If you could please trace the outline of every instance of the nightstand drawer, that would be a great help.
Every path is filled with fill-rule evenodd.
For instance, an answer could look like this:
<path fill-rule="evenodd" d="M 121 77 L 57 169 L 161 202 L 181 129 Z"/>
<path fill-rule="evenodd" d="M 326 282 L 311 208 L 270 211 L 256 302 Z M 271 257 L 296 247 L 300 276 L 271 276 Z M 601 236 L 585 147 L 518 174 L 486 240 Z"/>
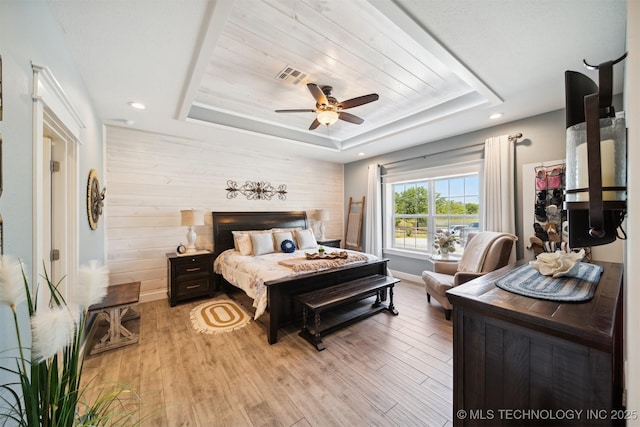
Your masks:
<path fill-rule="evenodd" d="M 204 273 L 208 274 L 210 268 L 208 264 L 210 257 L 184 257 L 175 262 L 175 273 L 177 277 L 184 275 L 189 275 L 193 274 Z"/>
<path fill-rule="evenodd" d="M 178 281 L 175 285 L 176 294 L 175 297 L 180 299 L 194 297 L 208 294 L 210 287 L 210 282 L 209 277 L 204 277 L 198 280 L 182 281 Z"/>

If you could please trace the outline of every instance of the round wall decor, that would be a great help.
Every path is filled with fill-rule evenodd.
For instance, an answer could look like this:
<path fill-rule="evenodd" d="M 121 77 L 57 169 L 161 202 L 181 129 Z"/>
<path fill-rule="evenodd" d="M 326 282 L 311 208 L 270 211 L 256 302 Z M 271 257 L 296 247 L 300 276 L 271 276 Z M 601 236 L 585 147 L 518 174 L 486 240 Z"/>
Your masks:
<path fill-rule="evenodd" d="M 90 228 L 93 230 L 97 229 L 99 217 L 102 215 L 106 188 L 100 190 L 100 186 L 96 169 L 91 169 L 89 173 L 87 188 L 87 211 Z"/>

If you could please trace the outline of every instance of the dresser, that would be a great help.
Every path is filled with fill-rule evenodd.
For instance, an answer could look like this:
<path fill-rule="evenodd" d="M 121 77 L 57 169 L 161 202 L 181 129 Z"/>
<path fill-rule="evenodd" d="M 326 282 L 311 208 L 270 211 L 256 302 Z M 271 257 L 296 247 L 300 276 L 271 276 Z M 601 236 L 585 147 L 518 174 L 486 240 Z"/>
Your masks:
<path fill-rule="evenodd" d="M 593 299 L 583 303 L 564 303 L 541 300 L 515 294 L 496 287 L 495 281 L 512 269 L 527 262 L 523 260 L 452 289 L 446 293 L 453 306 L 454 352 L 454 405 L 453 420 L 455 426 L 496 425 L 511 426 L 534 425 L 623 425 L 624 412 L 620 410 L 622 406 L 623 374 L 622 288 L 623 264 L 593 261 L 604 268 Z"/>
<path fill-rule="evenodd" d="M 167 261 L 168 297 L 170 306 L 175 306 L 178 302 L 195 298 L 206 296 L 212 297 L 214 293 L 213 264 L 213 254 L 209 252 L 186 255 L 178 255 L 175 253 L 166 253 Z"/>

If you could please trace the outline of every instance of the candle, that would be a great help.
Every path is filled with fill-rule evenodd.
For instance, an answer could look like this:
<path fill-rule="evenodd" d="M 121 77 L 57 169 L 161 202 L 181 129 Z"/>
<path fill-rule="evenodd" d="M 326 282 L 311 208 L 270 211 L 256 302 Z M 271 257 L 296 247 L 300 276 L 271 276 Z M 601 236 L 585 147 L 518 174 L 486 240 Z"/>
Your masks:
<path fill-rule="evenodd" d="M 601 141 L 601 168 L 602 186 L 607 187 L 616 186 L 616 166 L 615 162 L 616 144 L 612 138 Z M 575 162 L 576 189 L 589 189 L 589 184 L 588 162 L 587 149 L 587 144 L 586 142 L 576 146 L 576 164 Z M 609 191 L 603 192 L 603 200 L 616 200 L 617 192 Z M 576 195 L 576 201 L 589 201 L 588 192 L 581 192 Z M 623 187 L 624 183 L 619 185 Z"/>
<path fill-rule="evenodd" d="M 615 153 L 615 141 L 612 139 L 607 139 L 602 141 L 601 142 L 601 163 L 602 185 L 604 187 L 609 187 L 616 186 L 616 176 Z M 605 191 L 603 194 L 603 200 L 616 200 L 616 192 L 610 191 Z"/>

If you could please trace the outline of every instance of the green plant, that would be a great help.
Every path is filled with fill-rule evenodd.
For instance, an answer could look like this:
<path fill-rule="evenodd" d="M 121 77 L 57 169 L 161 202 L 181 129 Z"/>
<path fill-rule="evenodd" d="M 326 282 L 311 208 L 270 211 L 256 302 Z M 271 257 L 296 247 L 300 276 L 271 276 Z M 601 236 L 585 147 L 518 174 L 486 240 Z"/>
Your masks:
<path fill-rule="evenodd" d="M 106 294 L 108 283 L 108 270 L 94 262 L 80 268 L 76 285 L 70 288 L 69 304 L 62 296 L 58 288 L 61 282 L 52 283 L 46 272 L 43 277 L 51 294 L 49 304 L 38 305 L 36 287 L 34 299 L 21 262 L 9 256 L 0 256 L 0 304 L 8 305 L 12 311 L 17 338 L 19 355 L 16 359 L 16 369 L 0 367 L 17 377 L 18 381 L 0 386 L 0 405 L 6 412 L 0 413 L 2 424 L 36 427 L 53 427 L 115 425 L 133 425 L 138 423 L 130 411 L 123 410 L 127 396 L 134 396 L 128 388 L 118 385 L 103 389 L 91 404 L 84 401 L 86 391 L 81 385 L 84 356 L 82 348 L 89 306 L 102 300 Z M 29 348 L 24 347 L 20 329 L 17 307 L 26 301 L 28 307 L 32 344 L 29 358 Z"/>

